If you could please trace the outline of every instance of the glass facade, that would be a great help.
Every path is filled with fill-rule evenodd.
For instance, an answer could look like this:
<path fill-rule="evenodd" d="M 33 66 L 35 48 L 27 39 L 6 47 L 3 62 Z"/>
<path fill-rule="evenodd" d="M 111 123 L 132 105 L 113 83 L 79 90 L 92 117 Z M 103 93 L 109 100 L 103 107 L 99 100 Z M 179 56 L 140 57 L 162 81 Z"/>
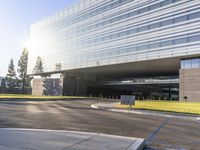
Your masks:
<path fill-rule="evenodd" d="M 164 58 L 188 56 L 191 55 L 200 54 L 200 27 L 200 1 L 190 0 L 106 0 L 83 0 L 70 7 L 60 11 L 51 16 L 50 16 L 31 26 L 30 41 L 31 45 L 29 55 L 28 74 L 34 74 L 33 69 L 38 55 L 42 58 L 45 72 L 56 72 L 74 69 L 107 65 Z"/>

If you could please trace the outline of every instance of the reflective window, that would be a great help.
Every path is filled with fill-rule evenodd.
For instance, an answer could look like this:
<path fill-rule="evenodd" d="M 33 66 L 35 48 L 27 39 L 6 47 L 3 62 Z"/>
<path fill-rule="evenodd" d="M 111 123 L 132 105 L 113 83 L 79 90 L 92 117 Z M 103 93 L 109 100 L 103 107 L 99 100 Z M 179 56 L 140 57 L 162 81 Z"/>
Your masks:
<path fill-rule="evenodd" d="M 177 23 L 182 22 L 187 20 L 187 16 L 182 16 L 174 19 L 174 23 Z"/>
<path fill-rule="evenodd" d="M 170 41 L 165 41 L 161 42 L 161 47 L 169 46 L 172 45 L 173 41 L 172 43 L 172 40 L 168 40 Z"/>
<path fill-rule="evenodd" d="M 137 51 L 137 47 L 130 47 L 132 48 L 128 48 L 128 50 L 126 51 L 131 52 Z"/>
<path fill-rule="evenodd" d="M 181 1 L 182 0 L 172 0 L 173 2 L 173 3 Z"/>
<path fill-rule="evenodd" d="M 166 0 L 162 2 L 161 1 L 161 6 L 165 6 L 172 3 L 172 0 Z"/>
<path fill-rule="evenodd" d="M 181 69 L 182 69 L 186 68 L 184 66 L 184 61 L 182 59 L 181 64 Z"/>
<path fill-rule="evenodd" d="M 137 29 L 131 29 L 130 31 L 129 29 L 129 34 L 137 33 Z"/>
<path fill-rule="evenodd" d="M 161 23 L 161 27 L 164 26 L 171 25 L 173 23 L 171 18 L 170 20 L 162 21 Z"/>
<path fill-rule="evenodd" d="M 144 27 L 140 27 L 138 31 L 141 32 L 148 30 L 148 26 L 142 26 Z"/>
<path fill-rule="evenodd" d="M 119 19 L 120 18 L 116 17 L 112 19 L 112 22 L 115 22 L 119 20 Z"/>
<path fill-rule="evenodd" d="M 184 64 L 185 69 L 187 69 L 191 68 L 192 65 L 191 64 L 192 61 L 190 60 L 186 60 L 185 59 Z"/>
<path fill-rule="evenodd" d="M 137 15 L 139 13 L 136 11 L 132 11 L 134 12 L 131 12 L 127 15 L 130 17 Z"/>
<path fill-rule="evenodd" d="M 156 3 L 158 4 L 155 4 L 151 6 L 150 5 L 150 10 L 154 10 L 160 7 L 160 3 Z"/>
<path fill-rule="evenodd" d="M 143 8 L 139 10 L 138 9 L 138 14 L 144 13 L 148 11 L 149 9 L 150 8 L 146 7 L 144 8 Z"/>
<path fill-rule="evenodd" d="M 112 40 L 113 39 L 118 37 L 118 34 L 113 34 L 112 36 Z"/>
<path fill-rule="evenodd" d="M 189 69 L 196 68 L 200 68 L 200 58 L 193 58 L 189 59 L 181 60 L 181 69 Z"/>
<path fill-rule="evenodd" d="M 200 17 L 200 12 L 197 12 L 189 15 L 189 19 L 194 19 Z"/>
<path fill-rule="evenodd" d="M 187 37 L 183 37 L 185 38 L 175 39 L 173 42 L 173 44 L 177 45 L 178 44 L 187 43 Z"/>
<path fill-rule="evenodd" d="M 127 31 L 123 31 L 125 32 L 121 32 L 120 35 L 120 36 L 124 36 L 128 34 Z"/>
<path fill-rule="evenodd" d="M 149 29 L 154 29 L 159 27 L 159 23 L 156 23 L 149 25 Z"/>
<path fill-rule="evenodd" d="M 196 35 L 189 37 L 189 42 L 193 42 L 200 41 L 200 35 Z"/>
<path fill-rule="evenodd" d="M 149 45 L 150 50 L 151 49 L 156 48 L 158 48 L 160 44 L 158 43 L 153 43 Z"/>
<path fill-rule="evenodd" d="M 192 68 L 198 68 L 199 66 L 199 59 L 192 59 Z"/>
<path fill-rule="evenodd" d="M 127 14 L 125 14 L 121 16 L 120 19 L 128 18 L 130 16 Z"/>
<path fill-rule="evenodd" d="M 101 42 L 101 38 L 99 38 L 94 42 L 98 42 L 96 43 Z"/>
<path fill-rule="evenodd" d="M 138 49 L 139 50 L 144 50 L 148 49 L 148 46 L 146 45 L 141 45 L 143 46 L 139 46 Z"/>
<path fill-rule="evenodd" d="M 123 54 L 127 52 L 127 49 L 122 49 L 118 50 L 119 55 L 120 54 Z"/>

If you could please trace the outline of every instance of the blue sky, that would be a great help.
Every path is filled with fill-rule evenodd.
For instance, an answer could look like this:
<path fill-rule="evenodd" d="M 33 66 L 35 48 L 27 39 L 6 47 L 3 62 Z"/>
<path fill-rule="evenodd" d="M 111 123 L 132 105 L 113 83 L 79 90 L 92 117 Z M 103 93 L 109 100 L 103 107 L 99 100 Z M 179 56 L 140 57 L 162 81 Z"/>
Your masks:
<path fill-rule="evenodd" d="M 79 0 L 0 0 L 0 76 L 5 76 L 7 72 L 8 65 L 11 58 L 13 58 L 15 62 L 15 66 L 17 69 L 17 63 L 20 55 L 22 51 L 23 43 L 28 40 L 29 35 L 30 25 L 47 16 Z"/>

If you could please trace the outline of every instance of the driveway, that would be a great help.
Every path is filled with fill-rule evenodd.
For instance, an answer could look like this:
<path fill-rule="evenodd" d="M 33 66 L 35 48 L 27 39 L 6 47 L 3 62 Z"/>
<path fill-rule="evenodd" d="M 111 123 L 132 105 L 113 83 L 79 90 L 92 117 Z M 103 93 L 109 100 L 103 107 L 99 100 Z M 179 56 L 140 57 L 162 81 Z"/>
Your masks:
<path fill-rule="evenodd" d="M 107 134 L 124 136 L 140 138 L 146 138 L 147 140 L 148 149 L 160 149 L 164 148 L 179 149 L 198 149 L 200 146 L 200 122 L 196 121 L 172 118 L 168 118 L 155 116 L 123 113 L 112 112 L 101 110 L 97 110 L 90 107 L 90 105 L 95 103 L 102 102 L 99 100 L 70 100 L 66 101 L 40 101 L 36 102 L 16 101 L 15 102 L 9 101 L 0 101 L 0 128 L 27 128 L 42 129 L 63 130 L 76 131 L 91 132 Z"/>

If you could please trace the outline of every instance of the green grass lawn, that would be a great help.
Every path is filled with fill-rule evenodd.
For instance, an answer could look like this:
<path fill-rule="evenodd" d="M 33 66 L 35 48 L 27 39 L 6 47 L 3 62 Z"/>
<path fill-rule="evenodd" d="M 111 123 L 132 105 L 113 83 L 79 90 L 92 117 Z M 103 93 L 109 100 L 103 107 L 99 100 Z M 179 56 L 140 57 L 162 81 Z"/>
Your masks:
<path fill-rule="evenodd" d="M 152 101 L 148 100 L 150 101 L 136 101 L 136 102 L 135 106 L 132 106 L 132 108 L 139 109 L 149 110 L 164 111 L 173 112 L 182 113 L 195 114 L 199 114 L 200 116 L 200 102 L 188 102 L 166 101 Z M 119 104 L 115 107 L 122 108 L 129 108 L 129 106 L 127 105 L 121 105 Z"/>
<path fill-rule="evenodd" d="M 75 99 L 79 98 L 78 99 L 82 98 L 86 98 L 87 97 L 73 96 L 34 96 L 30 95 L 16 94 L 0 94 L 0 100 L 5 99 L 38 99 L 42 100 L 55 99 Z"/>

